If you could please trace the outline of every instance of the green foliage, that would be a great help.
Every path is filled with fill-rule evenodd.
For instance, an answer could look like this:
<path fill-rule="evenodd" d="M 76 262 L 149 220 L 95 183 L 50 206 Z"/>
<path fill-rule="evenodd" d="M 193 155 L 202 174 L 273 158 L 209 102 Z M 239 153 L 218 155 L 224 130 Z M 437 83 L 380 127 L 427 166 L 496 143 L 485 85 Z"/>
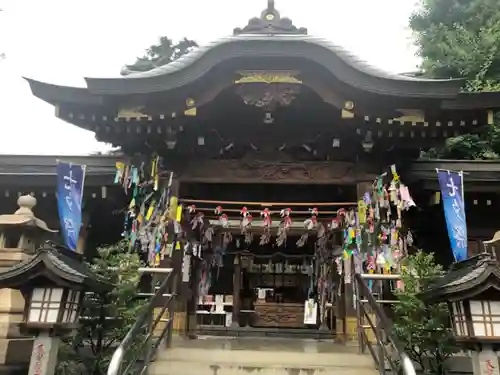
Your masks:
<path fill-rule="evenodd" d="M 420 8 L 411 16 L 410 23 L 419 51 L 419 55 L 423 60 L 421 67 L 425 76 L 432 78 L 465 78 L 464 91 L 471 92 L 500 91 L 500 14 L 500 8 L 497 0 L 420 0 Z M 491 140 L 498 137 L 497 124 L 483 134 L 470 134 L 449 138 L 444 147 L 427 151 L 422 154 L 422 158 L 466 159 L 473 160 L 500 159 L 500 148 L 498 143 Z"/>
<path fill-rule="evenodd" d="M 500 124 L 500 114 L 496 113 L 493 125 L 489 126 L 487 130 L 479 134 L 465 134 L 454 137 L 448 138 L 445 143 L 444 147 L 438 148 L 433 148 L 420 154 L 420 159 L 445 159 L 468 160 L 496 160 L 500 159 L 500 127 L 497 125 Z"/>
<path fill-rule="evenodd" d="M 500 158 L 500 148 L 498 144 L 491 142 L 492 138 L 491 133 L 499 134 L 498 126 L 492 126 L 491 129 L 483 134 L 465 134 L 455 137 L 448 138 L 445 143 L 444 147 L 438 149 L 434 148 L 421 153 L 420 159 L 444 159 L 467 160 L 494 160 Z"/>
<path fill-rule="evenodd" d="M 439 78 L 464 77 L 474 81 L 477 77 L 482 82 L 489 79 L 497 79 L 500 73 L 500 54 L 498 48 L 498 41 L 500 34 L 500 11 L 497 0 L 420 0 L 420 7 L 412 16 L 410 20 L 410 26 L 414 33 L 419 50 L 419 54 L 423 59 L 422 68 L 428 77 Z"/>
<path fill-rule="evenodd" d="M 82 316 L 81 327 L 75 335 L 64 342 L 60 351 L 60 362 L 58 366 L 58 375 L 104 375 L 116 346 L 121 342 L 137 318 L 144 304 L 143 300 L 138 300 L 136 296 L 140 279 L 138 269 L 141 265 L 138 255 L 128 252 L 128 244 L 124 240 L 114 245 L 99 249 L 100 256 L 90 265 L 94 271 L 115 285 L 113 291 L 105 295 L 89 294 L 85 296 Z M 117 269 L 110 270 L 111 266 Z"/>
<path fill-rule="evenodd" d="M 426 290 L 433 281 L 442 276 L 442 267 L 435 263 L 433 254 L 427 254 L 420 251 L 413 255 L 409 256 L 405 267 L 403 267 L 402 277 L 404 284 L 404 289 L 396 293 L 398 303 L 394 305 L 394 332 L 405 346 L 405 350 L 412 360 L 418 363 L 426 373 L 440 375 L 445 374 L 444 361 L 457 350 L 453 338 L 453 334 L 449 326 L 449 313 L 447 304 L 443 303 L 427 306 L 420 297 L 420 293 Z"/>
<path fill-rule="evenodd" d="M 151 46 L 147 49 L 145 55 L 137 58 L 135 63 L 130 65 L 126 65 L 126 70 L 121 73 L 125 75 L 132 72 L 143 71 L 147 71 L 159 66 L 164 65 L 176 60 L 185 54 L 189 52 L 198 46 L 195 41 L 185 38 L 176 43 L 167 37 L 165 36 L 160 38 L 158 43 Z"/>

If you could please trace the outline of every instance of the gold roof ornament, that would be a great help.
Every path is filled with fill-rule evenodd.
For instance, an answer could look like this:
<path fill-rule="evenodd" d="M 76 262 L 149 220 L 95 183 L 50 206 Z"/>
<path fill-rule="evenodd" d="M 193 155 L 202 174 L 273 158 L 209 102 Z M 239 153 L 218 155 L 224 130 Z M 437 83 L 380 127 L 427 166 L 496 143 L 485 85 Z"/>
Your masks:
<path fill-rule="evenodd" d="M 49 229 L 46 223 L 42 220 L 36 217 L 33 212 L 33 209 L 37 202 L 33 196 L 29 195 L 25 195 L 19 197 L 17 201 L 19 208 L 14 214 L 8 214 L 0 215 L 0 226 L 19 226 L 36 227 L 44 231 L 54 233 L 59 231 Z"/>
<path fill-rule="evenodd" d="M 420 110 L 406 109 L 398 109 L 398 111 L 402 113 L 402 116 L 393 119 L 393 121 L 406 122 L 414 122 L 416 123 L 421 122 L 425 122 L 425 114 L 424 112 Z"/>
<path fill-rule="evenodd" d="M 119 118 L 136 118 L 147 117 L 149 116 L 141 111 L 145 108 L 141 107 L 135 107 L 133 108 L 123 108 L 118 111 L 117 116 Z"/>
<path fill-rule="evenodd" d="M 241 71 L 237 73 L 243 77 L 234 81 L 235 85 L 236 84 L 262 83 L 269 84 L 277 83 L 296 84 L 302 84 L 301 80 L 295 77 L 299 73 L 295 71 Z"/>

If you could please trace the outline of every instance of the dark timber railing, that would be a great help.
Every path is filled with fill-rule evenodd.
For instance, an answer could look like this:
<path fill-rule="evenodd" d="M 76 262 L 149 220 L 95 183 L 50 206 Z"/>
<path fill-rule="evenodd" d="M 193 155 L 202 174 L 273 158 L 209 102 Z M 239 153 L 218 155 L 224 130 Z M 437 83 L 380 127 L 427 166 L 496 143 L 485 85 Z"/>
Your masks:
<path fill-rule="evenodd" d="M 394 374 L 416 375 L 414 364 L 404 350 L 404 347 L 394 335 L 392 329 L 392 324 L 384 310 L 381 306 L 387 304 L 397 303 L 393 300 L 376 299 L 367 284 L 365 280 L 382 280 L 399 280 L 399 275 L 377 275 L 355 274 L 354 278 L 355 282 L 355 290 L 358 331 L 358 338 L 361 353 L 365 353 L 367 348 L 370 353 L 380 374 L 385 375 L 388 368 Z M 376 346 L 373 345 L 368 335 L 367 330 L 371 330 L 376 340 Z"/>

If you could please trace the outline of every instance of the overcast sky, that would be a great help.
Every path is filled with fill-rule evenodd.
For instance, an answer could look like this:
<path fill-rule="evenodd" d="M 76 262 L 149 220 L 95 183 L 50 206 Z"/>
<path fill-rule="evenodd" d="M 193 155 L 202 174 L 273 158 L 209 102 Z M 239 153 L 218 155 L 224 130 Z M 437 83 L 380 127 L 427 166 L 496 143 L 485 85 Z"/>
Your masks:
<path fill-rule="evenodd" d="M 0 121 L 1 153 L 32 154 L 85 154 L 109 148 L 95 140 L 94 135 L 55 118 L 53 107 L 31 96 L 29 87 L 20 76 L 26 76 L 43 81 L 67 85 L 84 86 L 83 77 L 117 76 L 124 63 L 130 63 L 162 35 L 177 39 L 185 36 L 203 44 L 232 32 L 233 28 L 245 26 L 249 18 L 259 15 L 266 6 L 267 0 L 145 0 L 141 2 L 134 0 L 0 0 L 0 47 L 0 52 L 5 52 L 8 58 L 0 62 Z M 413 71 L 418 63 L 408 27 L 408 19 L 415 6 L 415 0 L 276 0 L 276 6 L 283 16 L 291 18 L 296 26 L 308 27 L 309 34 L 325 37 L 344 47 L 373 64 L 391 72 Z"/>

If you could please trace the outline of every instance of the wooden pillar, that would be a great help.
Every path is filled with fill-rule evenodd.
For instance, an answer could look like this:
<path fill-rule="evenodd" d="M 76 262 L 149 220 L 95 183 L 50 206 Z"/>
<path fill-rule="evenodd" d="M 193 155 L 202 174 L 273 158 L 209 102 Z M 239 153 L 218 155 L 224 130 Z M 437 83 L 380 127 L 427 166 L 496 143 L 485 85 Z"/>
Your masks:
<path fill-rule="evenodd" d="M 234 259 L 234 263 L 233 286 L 233 304 L 232 321 L 231 328 L 238 328 L 239 326 L 240 309 L 241 303 L 240 293 L 241 285 L 241 262 L 240 255 L 236 254 Z"/>
<path fill-rule="evenodd" d="M 357 340 L 357 324 L 356 311 L 354 307 L 354 294 L 355 288 L 354 283 L 355 265 L 352 256 L 345 260 L 344 261 L 344 294 L 343 303 L 344 323 L 344 338 L 347 340 Z M 365 192 L 371 192 L 373 181 L 369 182 L 358 182 L 356 187 L 358 200 L 363 199 Z"/>
<path fill-rule="evenodd" d="M 190 297 L 187 303 L 188 325 L 188 334 L 189 338 L 193 339 L 197 337 L 196 331 L 197 329 L 197 317 L 198 297 L 199 281 L 198 272 L 200 261 L 198 257 L 193 254 L 190 256 L 191 262 L 191 270 L 189 286 L 190 292 Z"/>
<path fill-rule="evenodd" d="M 183 248 L 182 244 L 183 240 L 181 233 L 176 234 L 176 230 L 173 219 L 179 220 L 178 211 L 178 198 L 180 185 L 178 180 L 174 179 L 170 188 L 171 194 L 169 205 L 169 210 L 168 239 L 168 246 L 171 246 L 171 257 L 166 257 L 160 261 L 159 268 L 173 268 L 173 274 L 170 276 L 176 278 L 176 283 L 172 282 L 169 292 L 176 294 L 175 299 L 171 305 L 174 312 L 173 331 L 177 333 L 184 333 L 186 326 L 186 308 L 185 291 L 182 285 L 182 278 Z M 155 287 L 160 285 L 165 276 L 161 274 L 157 274 L 152 279 L 152 292 L 155 293 Z M 159 304 L 156 310 L 161 310 L 161 308 L 166 301 L 165 299 L 161 299 Z M 157 328 L 158 331 L 163 328 L 160 323 Z M 174 239 L 177 239 L 177 245 L 174 244 Z"/>

